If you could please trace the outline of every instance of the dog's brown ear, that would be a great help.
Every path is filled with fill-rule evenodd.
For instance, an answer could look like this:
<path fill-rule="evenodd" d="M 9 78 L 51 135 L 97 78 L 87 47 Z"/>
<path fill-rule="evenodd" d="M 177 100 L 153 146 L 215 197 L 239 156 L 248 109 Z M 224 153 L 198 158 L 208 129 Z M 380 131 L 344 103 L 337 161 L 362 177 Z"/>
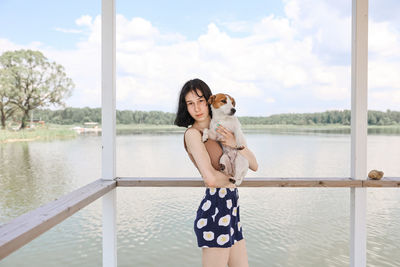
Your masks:
<path fill-rule="evenodd" d="M 211 104 L 215 101 L 216 95 L 214 95 L 210 96 L 210 98 L 208 100 L 208 104 L 211 105 L 213 105 Z"/>
<path fill-rule="evenodd" d="M 235 103 L 236 105 L 234 98 L 229 95 L 227 95 L 230 99 L 232 103 L 233 107 L 235 107 Z"/>

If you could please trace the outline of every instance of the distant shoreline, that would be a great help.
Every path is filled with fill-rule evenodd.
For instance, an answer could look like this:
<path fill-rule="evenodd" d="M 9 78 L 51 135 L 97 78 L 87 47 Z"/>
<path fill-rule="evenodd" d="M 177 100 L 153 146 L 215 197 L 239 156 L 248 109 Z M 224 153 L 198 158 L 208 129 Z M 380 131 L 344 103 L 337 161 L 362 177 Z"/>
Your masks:
<path fill-rule="evenodd" d="M 72 128 L 78 125 L 65 125 L 49 124 L 42 128 L 28 129 L 20 131 L 4 130 L 0 130 L 0 144 L 16 142 L 24 142 L 50 140 L 55 140 L 73 138 L 77 137 L 79 134 L 75 132 Z M 309 132 L 332 133 L 341 133 L 343 134 L 350 133 L 350 126 L 334 124 L 316 125 L 288 125 L 277 124 L 273 125 L 242 125 L 243 132 L 274 132 L 278 133 L 293 132 Z M 128 134 L 153 133 L 183 133 L 187 128 L 172 125 L 133 124 L 128 125 L 122 124 L 117 124 L 116 128 L 117 134 Z M 373 125 L 368 127 L 369 134 L 389 134 L 400 135 L 400 125 L 377 126 Z"/>

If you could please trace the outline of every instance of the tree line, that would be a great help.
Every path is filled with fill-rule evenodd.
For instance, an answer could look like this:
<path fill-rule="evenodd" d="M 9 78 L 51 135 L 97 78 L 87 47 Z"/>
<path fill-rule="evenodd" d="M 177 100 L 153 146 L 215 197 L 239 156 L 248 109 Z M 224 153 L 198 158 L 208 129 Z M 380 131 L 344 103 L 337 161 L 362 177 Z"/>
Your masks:
<path fill-rule="evenodd" d="M 87 107 L 81 108 L 75 108 L 69 107 L 61 110 L 39 109 L 33 112 L 35 119 L 40 119 L 48 123 L 62 124 L 66 125 L 77 124 L 82 124 L 86 122 L 96 122 L 101 123 L 101 108 L 91 108 Z M 164 112 L 160 111 L 142 111 L 120 110 L 116 110 L 116 120 L 117 124 L 144 124 L 167 125 L 172 125 L 175 119 L 175 113 Z"/>
<path fill-rule="evenodd" d="M 247 125 L 261 124 L 262 125 L 284 124 L 291 125 L 312 125 L 329 124 L 350 125 L 351 119 L 351 110 L 338 111 L 337 109 L 332 111 L 328 111 L 316 113 L 301 113 L 275 114 L 270 116 L 250 117 L 251 116 L 238 117 L 241 123 Z M 75 108 L 69 107 L 61 110 L 39 109 L 35 110 L 33 114 L 35 119 L 41 119 L 48 123 L 63 124 L 69 125 L 74 124 L 82 124 L 86 122 L 96 122 L 101 123 L 101 108 Z M 168 125 L 173 125 L 175 118 L 175 113 L 158 111 L 144 111 L 116 110 L 116 122 L 119 124 L 145 124 Z M 368 125 L 395 125 L 400 124 L 400 112 L 388 110 L 386 112 L 369 110 L 368 113 Z"/>
<path fill-rule="evenodd" d="M 266 117 L 243 117 L 239 118 L 242 124 L 277 124 L 300 125 L 312 125 L 329 124 L 350 125 L 351 121 L 351 110 L 335 110 L 331 111 L 328 111 L 316 113 L 299 113 L 277 114 Z M 400 124 L 400 111 L 395 111 L 387 110 L 386 112 L 370 110 L 368 112 L 368 125 L 395 125 Z"/>

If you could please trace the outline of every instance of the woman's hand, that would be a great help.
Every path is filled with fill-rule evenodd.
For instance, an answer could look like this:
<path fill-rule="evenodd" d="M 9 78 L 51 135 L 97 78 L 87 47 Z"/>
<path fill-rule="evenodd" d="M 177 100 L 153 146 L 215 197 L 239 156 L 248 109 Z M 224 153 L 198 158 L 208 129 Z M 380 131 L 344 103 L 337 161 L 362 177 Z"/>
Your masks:
<path fill-rule="evenodd" d="M 222 126 L 218 124 L 217 123 L 217 127 L 216 131 L 221 134 L 223 138 L 220 142 L 224 145 L 229 146 L 236 149 L 237 145 L 236 140 L 234 134 Z M 249 162 L 249 168 L 254 171 L 257 171 L 258 167 L 258 164 L 256 159 L 253 153 L 246 147 L 244 147 L 244 149 L 239 150 L 239 154 L 240 152 Z"/>
<path fill-rule="evenodd" d="M 222 140 L 220 140 L 221 144 L 227 146 L 234 148 L 237 146 L 236 139 L 233 133 L 228 130 L 221 125 L 217 124 L 217 129 L 215 130 L 223 136 Z"/>

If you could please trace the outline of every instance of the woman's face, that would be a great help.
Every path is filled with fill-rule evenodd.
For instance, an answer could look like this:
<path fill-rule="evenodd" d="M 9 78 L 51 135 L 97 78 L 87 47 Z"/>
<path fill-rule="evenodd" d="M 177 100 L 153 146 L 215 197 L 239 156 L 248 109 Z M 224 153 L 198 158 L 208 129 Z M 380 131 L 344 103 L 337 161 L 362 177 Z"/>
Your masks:
<path fill-rule="evenodd" d="M 209 110 L 207 102 L 202 93 L 200 90 L 196 89 L 197 93 L 197 95 L 194 91 L 190 91 L 185 97 L 186 105 L 187 105 L 187 109 L 189 113 L 195 121 L 202 121 L 208 117 L 209 115 Z"/>

